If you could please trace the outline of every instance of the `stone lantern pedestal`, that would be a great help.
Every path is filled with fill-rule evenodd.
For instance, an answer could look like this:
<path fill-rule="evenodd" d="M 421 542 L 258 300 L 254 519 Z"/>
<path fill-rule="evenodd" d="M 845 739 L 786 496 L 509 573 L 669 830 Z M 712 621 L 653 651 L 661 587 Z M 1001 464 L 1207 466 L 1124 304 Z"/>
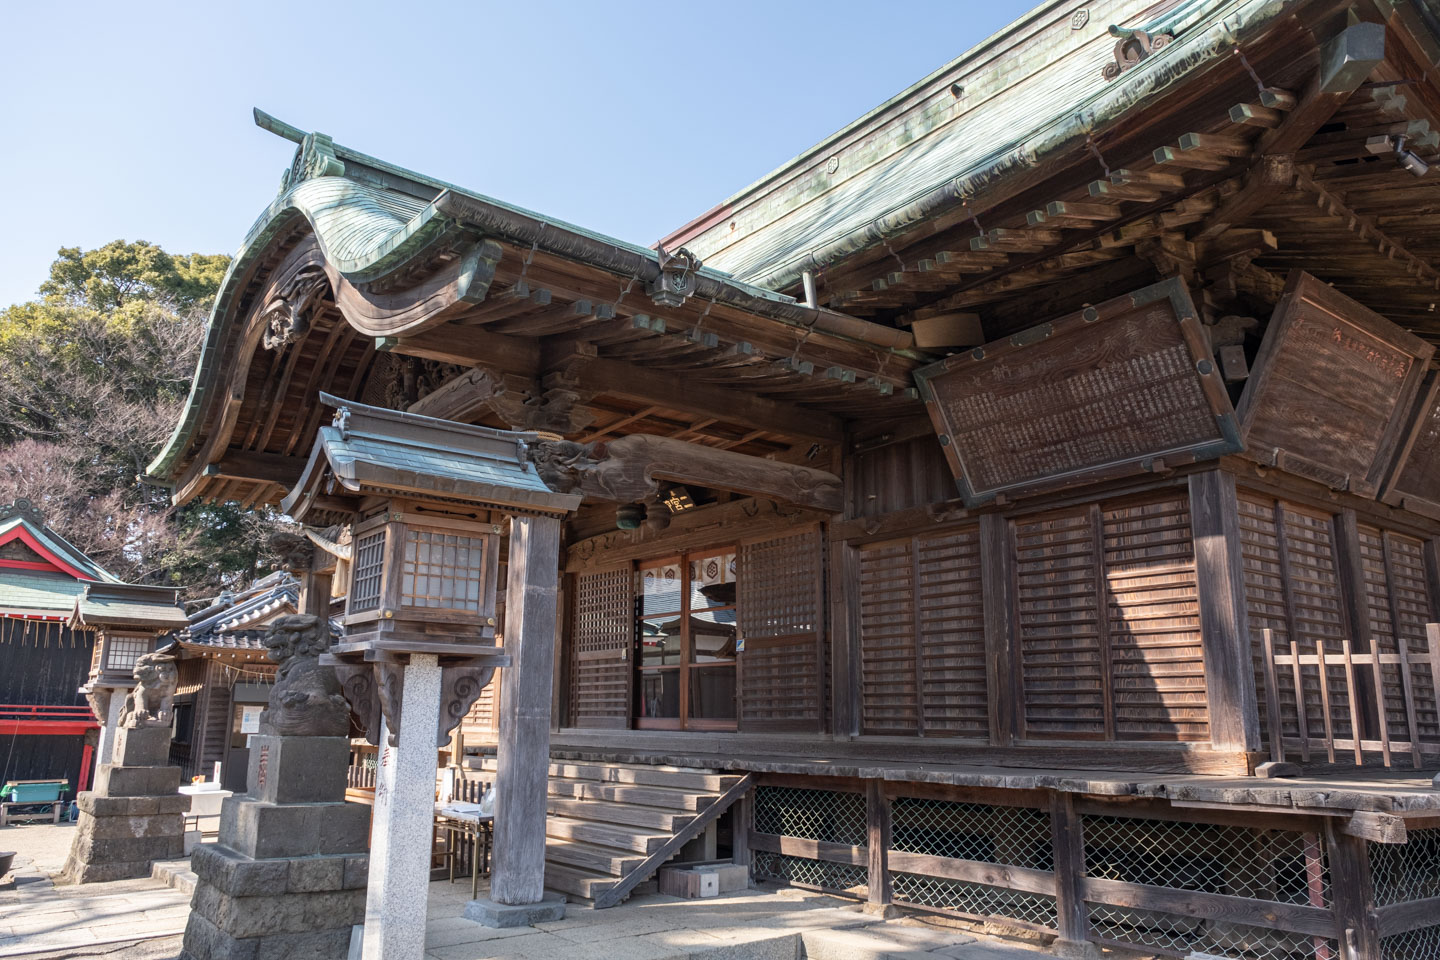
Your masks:
<path fill-rule="evenodd" d="M 250 794 L 224 801 L 218 843 L 197 846 L 190 863 L 198 879 L 184 940 L 184 956 L 190 960 L 248 960 L 252 958 L 341 958 L 347 956 L 352 927 L 364 917 L 368 871 L 369 808 L 344 801 L 349 739 L 331 736 L 259 736 L 252 743 L 249 772 Z"/>
<path fill-rule="evenodd" d="M 119 728 L 115 733 L 112 763 L 101 764 L 93 791 L 80 792 L 77 802 L 80 812 L 79 826 L 61 876 L 64 883 L 91 883 L 149 876 L 153 861 L 177 859 L 183 855 L 183 819 L 191 798 L 178 793 L 182 770 L 168 765 L 170 730 L 166 727 Z"/>

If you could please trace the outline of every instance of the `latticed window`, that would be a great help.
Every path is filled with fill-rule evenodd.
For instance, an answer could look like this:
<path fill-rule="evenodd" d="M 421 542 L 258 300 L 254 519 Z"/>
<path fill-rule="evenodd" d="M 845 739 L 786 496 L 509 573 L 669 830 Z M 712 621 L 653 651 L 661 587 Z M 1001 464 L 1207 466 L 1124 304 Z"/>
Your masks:
<path fill-rule="evenodd" d="M 382 530 L 358 539 L 355 544 L 353 576 L 348 608 L 350 612 L 362 612 L 376 609 L 380 605 L 385 534 Z"/>
<path fill-rule="evenodd" d="M 107 635 L 105 641 L 106 669 L 112 671 L 131 672 L 140 657 L 151 650 L 153 641 L 148 637 L 116 635 Z"/>
<path fill-rule="evenodd" d="M 485 574 L 486 541 L 457 534 L 410 528 L 406 532 L 401 581 L 401 602 L 406 606 L 474 611 L 480 610 L 481 592 Z"/>

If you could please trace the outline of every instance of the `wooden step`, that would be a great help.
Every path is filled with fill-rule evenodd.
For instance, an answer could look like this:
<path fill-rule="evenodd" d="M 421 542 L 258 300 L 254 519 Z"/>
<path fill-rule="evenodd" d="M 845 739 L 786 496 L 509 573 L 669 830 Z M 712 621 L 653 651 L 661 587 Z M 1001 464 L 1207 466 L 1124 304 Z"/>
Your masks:
<path fill-rule="evenodd" d="M 607 822 L 558 816 L 549 816 L 546 821 L 546 837 L 590 843 L 618 850 L 635 852 L 646 855 L 656 852 L 670 837 L 671 833 L 653 833 Z"/>
<path fill-rule="evenodd" d="M 695 818 L 693 814 L 677 812 L 648 806 L 552 796 L 547 799 L 547 812 L 557 816 L 613 824 L 623 824 L 638 827 L 649 828 L 672 833 L 682 828 Z"/>
<path fill-rule="evenodd" d="M 620 882 L 619 878 L 604 875 L 591 871 L 547 861 L 545 873 L 545 884 L 546 888 L 575 897 L 591 900 L 614 887 Z"/>
<path fill-rule="evenodd" d="M 579 868 L 620 878 L 645 862 L 644 856 L 593 844 L 551 838 L 546 841 L 546 862 Z"/>
<path fill-rule="evenodd" d="M 702 810 L 715 800 L 715 795 L 672 790 L 658 787 L 551 779 L 549 783 L 549 796 L 601 800 L 657 807 L 669 810 L 686 812 Z"/>
<path fill-rule="evenodd" d="M 574 762 L 551 762 L 549 769 L 550 777 L 555 778 L 665 787 L 675 789 L 720 793 L 740 780 L 740 774 L 722 774 L 690 768 L 640 764 L 626 765 Z M 494 774 L 498 770 L 494 758 L 482 758 L 478 761 L 470 761 L 471 768 Z"/>

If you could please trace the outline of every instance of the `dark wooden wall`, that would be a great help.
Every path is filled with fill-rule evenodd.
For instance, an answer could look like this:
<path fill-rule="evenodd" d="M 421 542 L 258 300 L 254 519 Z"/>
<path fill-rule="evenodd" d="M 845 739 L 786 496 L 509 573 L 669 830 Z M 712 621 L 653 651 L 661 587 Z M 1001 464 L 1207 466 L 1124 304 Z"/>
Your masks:
<path fill-rule="evenodd" d="M 57 736 L 15 735 L 0 739 L 0 781 L 66 778 L 69 783 L 69 791 L 62 796 L 73 798 L 78 788 L 84 756 L 85 735 Z"/>
<path fill-rule="evenodd" d="M 925 435 L 856 454 L 849 458 L 846 465 L 847 517 L 873 517 L 896 511 L 952 499 L 958 496 L 957 487 L 936 437 L 928 431 Z"/>
<path fill-rule="evenodd" d="M 86 702 L 78 690 L 87 681 L 94 644 L 93 633 L 86 631 L 73 631 L 59 623 L 0 618 L 0 704 L 78 705 Z"/>

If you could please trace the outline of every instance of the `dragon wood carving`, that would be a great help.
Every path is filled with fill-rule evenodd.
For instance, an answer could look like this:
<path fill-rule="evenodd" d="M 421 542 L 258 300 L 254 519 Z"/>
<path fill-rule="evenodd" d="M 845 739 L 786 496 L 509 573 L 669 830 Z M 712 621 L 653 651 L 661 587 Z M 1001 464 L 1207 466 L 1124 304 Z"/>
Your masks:
<path fill-rule="evenodd" d="M 535 440 L 527 444 L 527 455 L 547 487 L 560 493 L 579 492 L 589 498 L 627 503 L 643 501 L 658 493 L 661 479 L 740 492 L 833 513 L 841 511 L 841 480 L 833 474 L 812 468 L 763 459 L 665 437 L 635 434 L 617 439 L 583 444 L 570 441 Z"/>
<path fill-rule="evenodd" d="M 328 279 L 322 267 L 313 265 L 303 268 L 281 286 L 262 308 L 261 319 L 266 323 L 262 343 L 267 350 L 279 350 L 302 339 L 309 330 L 316 302 L 328 289 Z"/>

